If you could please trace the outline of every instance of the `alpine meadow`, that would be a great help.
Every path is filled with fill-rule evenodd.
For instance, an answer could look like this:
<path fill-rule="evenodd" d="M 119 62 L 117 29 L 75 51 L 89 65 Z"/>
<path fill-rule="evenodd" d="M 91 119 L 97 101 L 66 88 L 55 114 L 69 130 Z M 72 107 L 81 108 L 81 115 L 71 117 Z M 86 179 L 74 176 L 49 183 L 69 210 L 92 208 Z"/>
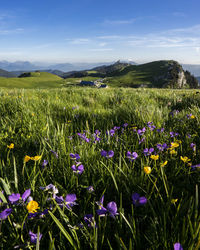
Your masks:
<path fill-rule="evenodd" d="M 188 249 L 198 249 L 200 232 L 199 219 L 199 196 L 198 192 L 199 184 L 199 132 L 200 128 L 199 113 L 200 96 L 198 91 L 193 90 L 112 88 L 100 89 L 89 87 L 70 87 L 57 89 L 13 89 L 1 89 L 0 119 L 1 129 L 0 137 L 1 143 L 0 181 L 2 189 L 0 194 L 1 200 L 1 248 L 11 249 L 16 248 L 57 249 L 171 249 L 173 245 L 179 242 Z"/>
<path fill-rule="evenodd" d="M 5 250 L 171 250 L 200 250 L 200 21 L 199 16 L 200 0 L 142 0 L 138 1 L 128 0 L 47 0 L 10 0 L 1 2 L 0 17 L 0 249 Z"/>

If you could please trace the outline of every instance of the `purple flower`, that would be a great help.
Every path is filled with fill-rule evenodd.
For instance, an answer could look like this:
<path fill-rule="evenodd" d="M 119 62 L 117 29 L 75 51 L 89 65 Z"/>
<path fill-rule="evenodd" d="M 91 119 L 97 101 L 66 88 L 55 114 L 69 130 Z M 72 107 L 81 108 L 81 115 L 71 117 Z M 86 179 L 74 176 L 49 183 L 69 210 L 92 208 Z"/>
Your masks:
<path fill-rule="evenodd" d="M 188 114 L 186 115 L 187 119 L 190 119 L 192 115 L 193 114 Z"/>
<path fill-rule="evenodd" d="M 132 161 L 134 161 L 138 156 L 139 155 L 135 152 L 131 153 L 129 150 L 127 153 L 127 158 L 131 160 Z"/>
<path fill-rule="evenodd" d="M 37 242 L 38 234 L 36 233 L 35 235 L 33 232 L 29 231 L 29 234 L 31 243 L 36 244 Z M 39 233 L 39 242 L 41 240 L 42 236 L 43 235 Z"/>
<path fill-rule="evenodd" d="M 43 169 L 45 166 L 47 166 L 48 162 L 49 161 L 44 159 L 43 163 L 42 164 Z"/>
<path fill-rule="evenodd" d="M 103 206 L 104 199 L 104 195 L 102 195 L 102 198 L 101 196 L 100 201 L 96 202 L 99 207 L 100 210 Z"/>
<path fill-rule="evenodd" d="M 192 143 L 191 142 L 190 146 L 194 152 L 196 149 L 196 144 Z"/>
<path fill-rule="evenodd" d="M 154 125 L 148 124 L 147 126 L 149 127 L 152 132 L 156 127 L 155 125 Z"/>
<path fill-rule="evenodd" d="M 200 168 L 200 164 L 195 164 L 197 165 L 192 165 L 191 168 L 192 170 L 199 169 Z"/>
<path fill-rule="evenodd" d="M 49 151 L 57 158 L 58 158 L 58 156 L 57 152 L 56 152 L 52 150 Z"/>
<path fill-rule="evenodd" d="M 20 194 L 19 193 L 15 194 L 14 193 L 10 195 L 9 194 L 8 199 L 11 203 L 11 204 L 15 204 L 20 198 Z"/>
<path fill-rule="evenodd" d="M 173 132 L 174 131 L 170 132 L 170 137 L 172 137 L 172 138 L 179 135 L 179 133 Z"/>
<path fill-rule="evenodd" d="M 88 188 L 87 186 L 87 191 L 90 193 L 94 192 L 94 190 L 93 186 L 89 186 Z"/>
<path fill-rule="evenodd" d="M 128 123 L 124 123 L 123 126 L 125 129 L 128 125 Z"/>
<path fill-rule="evenodd" d="M 148 148 L 150 149 L 146 148 L 143 150 L 144 155 L 147 156 L 151 155 L 154 151 L 154 148 Z"/>
<path fill-rule="evenodd" d="M 80 158 L 79 154 L 75 153 L 76 154 L 70 153 L 70 156 L 72 160 L 76 160 L 76 161 L 80 159 Z"/>
<path fill-rule="evenodd" d="M 57 196 L 56 195 L 55 200 L 61 208 L 63 208 L 64 200 L 65 199 L 61 196 Z"/>
<path fill-rule="evenodd" d="M 73 206 L 78 204 L 74 201 L 77 200 L 76 194 L 68 194 L 67 196 L 66 194 L 65 203 L 68 209 L 71 209 L 72 205 Z"/>
<path fill-rule="evenodd" d="M 115 132 L 114 128 L 113 130 L 112 128 L 107 134 L 111 135 L 109 136 L 114 136 Z"/>
<path fill-rule="evenodd" d="M 159 144 L 156 145 L 159 151 L 165 151 L 163 150 L 168 148 L 168 147 L 166 143 L 162 144 L 157 143 Z"/>
<path fill-rule="evenodd" d="M 49 191 L 50 192 L 48 193 L 52 193 L 52 198 L 55 199 L 56 198 L 56 194 L 59 192 L 58 189 L 52 184 L 50 184 L 45 187 L 40 187 L 41 190 L 48 191 Z M 53 190 L 51 191 L 48 190 Z"/>
<path fill-rule="evenodd" d="M 87 137 L 84 132 L 82 135 L 81 133 L 77 133 L 78 136 L 83 140 L 87 142 L 90 142 L 91 139 L 87 138 Z"/>
<path fill-rule="evenodd" d="M 181 244 L 177 242 L 177 243 L 174 244 L 174 250 L 183 250 L 183 248 Z"/>
<path fill-rule="evenodd" d="M 162 129 L 157 129 L 157 132 L 163 133 L 164 132 L 164 128 L 160 128 Z"/>
<path fill-rule="evenodd" d="M 71 168 L 72 169 L 74 173 L 81 174 L 82 174 L 84 170 L 84 166 L 82 164 L 78 166 L 74 165 L 72 165 Z"/>
<path fill-rule="evenodd" d="M 117 210 L 117 204 L 114 202 L 112 201 L 108 203 L 106 207 L 105 209 L 105 207 L 101 207 L 101 209 L 99 209 L 96 211 L 99 216 L 104 216 L 108 214 L 113 218 L 115 218 L 116 215 L 118 215 Z"/>
<path fill-rule="evenodd" d="M 25 202 L 28 197 L 29 197 L 31 193 L 31 189 L 27 189 L 22 195 L 22 197 L 21 197 L 24 202 Z"/>
<path fill-rule="evenodd" d="M 23 196 L 19 196 L 21 195 L 19 193 L 15 194 L 14 193 L 8 196 L 8 200 L 12 203 L 10 204 L 15 204 L 21 199 L 19 198 L 23 198 L 22 199 L 24 203 L 29 196 L 30 196 L 31 192 L 31 190 L 29 189 L 25 191 L 22 195 Z"/>
<path fill-rule="evenodd" d="M 91 214 L 86 214 L 84 217 L 84 221 L 85 221 L 88 227 L 96 227 L 96 224 L 94 220 L 94 216 Z"/>
<path fill-rule="evenodd" d="M 120 126 L 114 126 L 114 128 L 113 128 L 115 131 L 120 129 Z"/>
<path fill-rule="evenodd" d="M 0 220 L 4 220 L 12 213 L 12 209 L 11 208 L 7 208 L 1 212 L 0 215 Z"/>
<path fill-rule="evenodd" d="M 28 214 L 28 219 L 30 219 L 34 218 L 38 216 L 39 218 L 43 218 L 47 213 L 48 215 L 48 211 L 50 210 L 46 209 L 45 210 L 41 212 L 31 213 Z"/>
<path fill-rule="evenodd" d="M 144 136 L 140 141 L 139 139 L 139 144 L 143 143 L 145 140 Z"/>
<path fill-rule="evenodd" d="M 176 116 L 179 112 L 179 110 L 174 110 L 168 114 L 171 115 L 173 118 L 175 114 Z"/>
<path fill-rule="evenodd" d="M 102 156 L 108 158 L 112 158 L 114 155 L 114 151 L 111 150 L 107 152 L 108 151 L 102 150 L 101 153 Z"/>
<path fill-rule="evenodd" d="M 134 205 L 136 206 L 145 205 L 147 202 L 147 198 L 143 196 L 142 197 L 137 193 L 133 193 L 132 196 L 132 200 Z"/>
<path fill-rule="evenodd" d="M 140 135 L 143 135 L 145 133 L 146 129 L 145 127 L 141 129 L 136 130 L 138 131 L 136 132 Z"/>

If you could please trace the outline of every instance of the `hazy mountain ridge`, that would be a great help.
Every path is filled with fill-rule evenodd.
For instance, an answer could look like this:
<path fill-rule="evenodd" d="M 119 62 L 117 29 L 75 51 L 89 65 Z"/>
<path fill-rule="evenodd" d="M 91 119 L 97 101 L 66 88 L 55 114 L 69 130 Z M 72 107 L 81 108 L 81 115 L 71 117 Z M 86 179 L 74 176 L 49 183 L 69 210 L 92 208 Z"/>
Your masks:
<path fill-rule="evenodd" d="M 89 70 L 74 72 L 72 74 L 68 74 L 65 78 L 95 77 L 104 78 L 104 82 L 105 82 L 111 86 L 120 87 L 145 87 L 168 88 L 198 88 L 198 82 L 196 78 L 188 71 L 184 71 L 182 67 L 178 62 L 171 60 L 162 60 L 160 61 L 156 61 L 144 64 L 137 65 L 133 65 L 126 63 L 122 63 L 119 61 L 111 65 L 98 67 Z"/>

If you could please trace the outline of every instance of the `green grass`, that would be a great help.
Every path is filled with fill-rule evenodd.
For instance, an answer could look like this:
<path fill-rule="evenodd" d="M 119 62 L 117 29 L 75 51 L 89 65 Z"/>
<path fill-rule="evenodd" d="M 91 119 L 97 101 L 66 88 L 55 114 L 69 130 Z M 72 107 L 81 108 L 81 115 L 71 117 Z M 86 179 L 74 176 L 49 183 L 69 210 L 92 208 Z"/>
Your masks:
<path fill-rule="evenodd" d="M 13 89 L 14 88 L 57 88 L 61 87 L 63 86 L 61 85 L 65 83 L 64 79 L 63 79 L 58 76 L 54 75 L 50 73 L 44 72 L 32 72 L 30 77 L 18 78 L 8 78 L 0 77 L 0 87 Z"/>
<path fill-rule="evenodd" d="M 107 81 L 111 86 L 116 87 L 140 87 L 141 85 L 145 85 L 145 87 L 160 87 L 165 83 L 165 79 L 160 79 L 156 84 L 156 78 L 162 76 L 166 76 L 168 71 L 169 63 L 174 61 L 154 61 L 156 62 L 152 62 L 140 65 L 135 65 L 129 66 L 118 72 L 118 71 L 114 72 L 111 76 L 107 78 Z"/>
<path fill-rule="evenodd" d="M 181 160 L 180 156 L 186 156 L 191 159 L 192 166 L 200 163 L 200 141 L 199 137 L 200 129 L 200 97 L 194 90 L 171 90 L 119 88 L 99 89 L 76 87 L 54 89 L 24 89 L 18 90 L 0 89 L 0 101 L 0 190 L 4 190 L 4 195 L 0 194 L 4 204 L 0 203 L 0 213 L 7 207 L 14 209 L 8 218 L 0 222 L 0 245 L 2 249 L 12 249 L 16 246 L 31 249 L 29 231 L 36 233 L 42 233 L 42 238 L 36 249 L 97 249 L 173 249 L 173 243 L 180 242 L 184 249 L 198 249 L 200 240 L 199 185 L 200 180 L 198 168 L 192 171 L 190 166 Z M 8 202 L 9 195 L 13 193 L 23 194 L 25 190 L 30 188 L 33 199 L 39 203 L 39 212 L 49 208 L 50 212 L 42 217 L 28 218 L 27 204 L 13 205 Z M 56 195 L 64 197 L 68 194 L 76 194 L 78 203 L 69 210 L 66 206 L 60 207 L 52 197 L 52 193 L 39 189 L 51 183 L 56 186 L 60 192 Z M 104 203 L 105 208 L 110 201 L 116 202 L 119 215 L 114 219 L 109 216 L 100 218 L 95 211 L 99 208 L 96 203 L 104 193 L 105 198 Z M 70 167 L 75 163 L 70 157 L 69 153 L 76 153 L 80 155 L 80 160 L 85 169 L 82 175 L 75 174 Z M 175 150 L 177 154 L 170 154 L 170 150 L 158 151 L 156 145 L 166 143 L 170 147 L 171 142 L 178 141 L 179 145 Z M 146 205 L 136 207 L 133 203 L 131 197 L 135 191 L 148 199 Z M 153 147 L 159 155 L 159 159 L 155 161 L 144 155 L 143 149 Z M 107 159 L 101 156 L 101 150 L 114 150 L 114 158 Z M 84 220 L 85 214 L 93 214 L 94 218 L 93 225 L 89 228 Z M 25 163 L 23 158 L 27 155 L 33 157 L 41 154 L 41 160 L 37 161 L 31 160 Z M 132 162 L 127 157 L 127 151 L 137 152 L 138 158 Z M 95 139 L 94 134 L 96 130 L 100 131 L 100 141 L 94 143 Z M 136 131 L 146 126 L 146 131 L 143 136 L 139 136 Z M 149 166 L 153 169 L 150 175 L 145 174 L 144 166 Z M 116 126 L 120 126 L 112 137 L 108 132 Z M 151 121 L 157 128 L 152 131 L 146 124 Z M 77 133 L 83 134 L 91 140 L 87 142 L 81 138 Z M 85 189 L 89 186 L 94 186 L 94 192 L 90 193 Z M 192 150 L 190 146 L 192 142 L 196 144 L 196 151 Z M 42 163 L 44 159 L 48 160 L 48 165 L 43 168 Z M 169 134 L 173 131 L 180 134 L 174 137 Z M 7 147 L 11 143 L 16 144 L 12 150 Z M 169 161 L 164 168 L 159 165 L 165 161 Z M 186 114 L 194 114 L 194 118 L 188 118 Z M 156 131 L 161 128 L 166 130 L 162 133 Z M 57 152 L 58 158 L 53 154 L 50 150 Z M 128 123 L 127 127 L 123 129 L 123 123 Z M 170 113 L 178 109 L 180 113 L 174 113 Z M 140 143 L 141 138 L 145 138 L 144 142 Z M 174 199 L 178 200 L 174 203 L 170 202 Z"/>

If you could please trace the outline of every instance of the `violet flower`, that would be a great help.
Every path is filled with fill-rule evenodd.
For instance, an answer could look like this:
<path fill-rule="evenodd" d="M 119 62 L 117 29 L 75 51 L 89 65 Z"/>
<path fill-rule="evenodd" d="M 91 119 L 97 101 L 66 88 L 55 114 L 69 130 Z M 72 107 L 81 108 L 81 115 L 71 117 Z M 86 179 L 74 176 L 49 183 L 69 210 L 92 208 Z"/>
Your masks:
<path fill-rule="evenodd" d="M 84 217 L 84 221 L 85 221 L 88 227 L 96 227 L 96 222 L 94 220 L 94 216 L 91 214 L 86 214 Z"/>
<path fill-rule="evenodd" d="M 95 192 L 94 191 L 94 187 L 92 186 L 90 186 L 86 188 L 89 193 Z"/>
<path fill-rule="evenodd" d="M 144 155 L 147 156 L 151 155 L 154 151 L 154 148 L 148 148 L 150 149 L 146 148 L 143 150 Z"/>
<path fill-rule="evenodd" d="M 147 198 L 143 196 L 141 196 L 137 193 L 133 193 L 132 196 L 132 200 L 134 205 L 137 206 L 145 205 L 147 202 Z"/>
<path fill-rule="evenodd" d="M 75 153 L 76 154 L 70 153 L 70 156 L 72 160 L 76 160 L 76 161 L 80 159 L 80 158 L 79 154 Z"/>
<path fill-rule="evenodd" d="M 145 133 L 146 129 L 145 127 L 141 129 L 138 129 L 137 131 L 138 135 L 143 135 Z"/>
<path fill-rule="evenodd" d="M 27 189 L 22 195 L 21 197 L 19 193 L 15 194 L 14 193 L 8 196 L 8 200 L 12 203 L 10 204 L 16 204 L 20 199 L 20 197 L 23 201 L 24 203 L 28 197 L 29 197 L 31 193 L 31 189 Z"/>
<path fill-rule="evenodd" d="M 157 129 L 157 132 L 163 133 L 164 132 L 164 128 L 160 128 L 162 129 Z"/>
<path fill-rule="evenodd" d="M 84 166 L 82 164 L 80 165 L 76 166 L 78 165 L 72 165 L 71 168 L 72 169 L 74 173 L 78 174 L 82 174 L 84 170 Z"/>
<path fill-rule="evenodd" d="M 114 155 L 114 151 L 111 150 L 107 152 L 108 151 L 102 150 L 101 153 L 102 156 L 108 158 L 112 158 Z"/>
<path fill-rule="evenodd" d="M 52 195 L 52 198 L 55 199 L 56 195 L 59 191 L 58 190 L 53 184 L 50 184 L 45 187 L 40 187 L 40 189 L 44 191 L 48 191 L 50 193 L 52 193 L 53 197 Z M 48 190 L 53 190 L 51 191 Z"/>
<path fill-rule="evenodd" d="M 138 156 L 139 155 L 135 152 L 131 153 L 129 150 L 127 153 L 127 158 L 131 160 L 132 161 L 134 161 Z"/>
<path fill-rule="evenodd" d="M 99 206 L 99 208 L 100 210 L 103 206 L 104 199 L 104 195 L 102 195 L 102 196 L 98 202 L 95 203 Z"/>
<path fill-rule="evenodd" d="M 197 165 L 192 165 L 191 168 L 193 170 L 199 169 L 200 168 L 200 164 L 195 164 Z"/>
<path fill-rule="evenodd" d="M 190 145 L 190 149 L 191 147 L 194 152 L 196 149 L 196 144 L 192 143 Z"/>
<path fill-rule="evenodd" d="M 7 208 L 1 212 L 0 215 L 0 220 L 4 220 L 12 213 L 12 209 L 11 208 Z"/>
<path fill-rule="evenodd" d="M 117 204 L 114 202 L 112 201 L 108 203 L 106 207 L 105 209 L 105 207 L 101 207 L 101 209 L 99 209 L 96 211 L 99 216 L 104 216 L 108 215 L 112 217 L 113 218 L 115 218 L 116 215 L 118 215 L 117 210 Z"/>
<path fill-rule="evenodd" d="M 31 243 L 36 244 L 37 242 L 38 234 L 36 233 L 35 235 L 33 232 L 29 231 L 29 234 Z M 43 235 L 39 233 L 39 242 L 41 240 L 42 236 Z"/>
<path fill-rule="evenodd" d="M 159 151 L 165 151 L 163 150 L 168 148 L 168 147 L 166 143 L 161 144 L 159 143 L 156 145 Z"/>
<path fill-rule="evenodd" d="M 112 129 L 106 133 L 108 134 L 106 135 L 109 135 L 113 137 L 115 133 L 115 131 L 116 130 Z"/>
<path fill-rule="evenodd" d="M 74 201 L 77 200 L 76 194 L 68 194 L 67 196 L 66 194 L 65 203 L 65 204 L 68 209 L 72 209 L 70 208 L 73 207 L 75 205 L 76 205 L 78 204 Z"/>
<path fill-rule="evenodd" d="M 58 158 L 58 153 L 52 150 L 50 150 L 51 153 L 57 158 Z"/>
<path fill-rule="evenodd" d="M 183 250 L 183 249 L 182 245 L 178 242 L 174 244 L 174 250 Z"/>
<path fill-rule="evenodd" d="M 0 220 L 5 220 L 12 212 L 12 208 L 7 208 L 1 212 L 0 215 Z"/>
<path fill-rule="evenodd" d="M 143 143 L 145 141 L 145 137 L 143 137 L 140 141 L 139 139 L 139 144 Z"/>
<path fill-rule="evenodd" d="M 42 164 L 42 166 L 43 168 L 48 165 L 48 160 L 45 160 L 45 158 Z"/>

